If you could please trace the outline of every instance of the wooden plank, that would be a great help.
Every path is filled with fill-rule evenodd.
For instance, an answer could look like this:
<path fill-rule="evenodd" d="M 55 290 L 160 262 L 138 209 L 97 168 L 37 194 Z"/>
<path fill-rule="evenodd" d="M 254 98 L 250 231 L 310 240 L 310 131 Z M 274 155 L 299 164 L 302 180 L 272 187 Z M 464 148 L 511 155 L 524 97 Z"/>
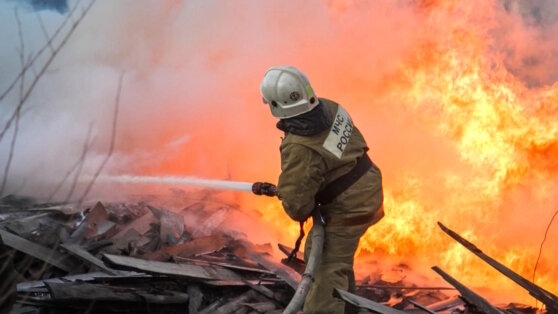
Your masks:
<path fill-rule="evenodd" d="M 180 264 L 144 260 L 131 257 L 108 254 L 104 254 L 103 257 L 112 264 L 122 267 L 130 268 L 151 273 L 162 274 L 172 276 L 186 277 L 186 278 L 202 280 L 239 280 L 242 278 L 230 270 L 218 266 L 204 267 L 198 265 Z"/>
<path fill-rule="evenodd" d="M 211 236 L 207 236 L 195 239 L 179 244 L 164 247 L 157 251 L 145 254 L 147 260 L 157 260 L 161 261 L 169 257 L 174 255 L 186 258 L 197 255 L 213 253 L 224 248 L 231 239 L 220 235 L 215 235 Z"/>
<path fill-rule="evenodd" d="M 68 260 L 66 255 L 59 253 L 58 251 L 41 246 L 18 236 L 4 230 L 0 229 L 0 235 L 5 245 L 52 265 L 57 267 L 67 272 L 70 272 L 76 269 L 76 265 Z"/>
<path fill-rule="evenodd" d="M 130 242 L 134 241 L 138 242 L 142 237 L 142 236 L 139 232 L 132 228 L 126 229 L 126 232 L 119 237 L 113 236 L 112 243 L 113 241 L 112 248 L 116 249 L 121 251 L 122 250 L 128 249 Z"/>
<path fill-rule="evenodd" d="M 453 287 L 430 286 L 407 286 L 397 285 L 375 284 L 365 284 L 361 285 L 357 284 L 356 286 L 359 288 L 372 288 L 386 290 L 457 290 Z"/>
<path fill-rule="evenodd" d="M 145 289 L 132 287 L 122 287 L 110 286 L 99 284 L 94 284 L 79 282 L 73 283 L 46 283 L 51 296 L 51 300 L 56 301 L 78 301 L 82 300 L 99 302 L 108 301 L 139 303 L 145 302 L 155 304 L 184 304 L 188 302 L 188 294 L 176 291 L 164 290 L 158 295 L 157 290 L 150 288 Z"/>
<path fill-rule="evenodd" d="M 272 272 L 287 283 L 291 287 L 296 290 L 302 276 L 295 271 L 281 264 L 277 263 L 271 259 L 269 255 L 265 254 L 252 252 L 248 252 L 248 255 L 259 264 Z"/>
<path fill-rule="evenodd" d="M 479 310 L 484 313 L 491 314 L 502 314 L 504 313 L 489 303 L 488 301 L 465 286 L 438 267 L 436 266 L 431 268 L 441 276 L 449 283 L 453 286 L 460 292 L 462 297 L 469 303 L 475 306 Z"/>
<path fill-rule="evenodd" d="M 244 281 L 247 285 L 262 296 L 264 296 L 259 299 L 264 299 L 264 301 L 268 301 L 274 304 L 274 305 L 276 309 L 281 308 L 283 308 L 286 303 L 285 300 L 282 300 L 282 295 L 273 291 L 270 289 L 261 284 L 261 282 L 255 283 L 250 282 L 248 281 Z M 275 309 L 271 309 L 266 311 L 263 313 L 267 313 Z"/>
<path fill-rule="evenodd" d="M 241 303 L 241 305 L 245 306 L 258 313 L 267 313 L 276 309 L 277 309 L 277 306 L 272 302 L 258 302 L 254 303 Z"/>
<path fill-rule="evenodd" d="M 59 205 L 44 207 L 37 207 L 21 209 L 21 211 L 38 212 L 44 211 L 49 212 L 53 212 L 58 213 L 69 216 L 71 215 L 75 215 L 80 213 L 84 210 L 83 209 L 76 206 L 78 204 L 67 204 L 63 205 Z"/>
<path fill-rule="evenodd" d="M 266 269 L 255 268 L 225 263 L 201 260 L 201 259 L 186 258 L 178 256 L 173 256 L 173 259 L 178 262 L 195 263 L 193 264 L 202 265 L 204 264 L 209 265 L 214 265 L 241 271 L 253 272 L 271 275 L 275 275 L 273 272 Z"/>
<path fill-rule="evenodd" d="M 177 255 L 183 257 L 187 257 L 199 255 L 208 254 L 219 251 L 226 247 L 227 243 L 233 239 L 220 235 L 211 235 L 194 239 L 186 243 L 182 246 L 178 250 L 174 251 L 172 255 Z"/>
<path fill-rule="evenodd" d="M 5 228 L 14 234 L 24 237 L 30 234 L 34 231 L 40 228 L 41 224 L 50 223 L 52 222 L 44 218 L 49 217 L 50 213 L 42 213 L 40 214 L 36 214 L 18 219 L 13 220 L 9 221 L 5 224 Z"/>
<path fill-rule="evenodd" d="M 70 237 L 65 243 L 80 244 L 84 239 L 92 237 L 93 235 L 97 233 L 98 224 L 103 221 L 108 219 L 108 214 L 105 208 L 101 202 L 97 202 L 93 208 L 87 212 L 86 217 L 81 223 L 73 232 Z"/>
<path fill-rule="evenodd" d="M 66 276 L 59 278 L 50 278 L 45 280 L 21 282 L 17 284 L 17 288 L 18 292 L 24 292 L 31 289 L 35 288 L 46 287 L 45 282 L 54 283 L 58 283 L 73 282 L 77 280 L 84 281 L 89 281 L 93 280 L 97 277 L 112 276 L 107 274 L 103 272 L 92 272 L 90 273 L 80 274 L 76 275 Z"/>
<path fill-rule="evenodd" d="M 35 281 L 31 281 L 21 282 L 17 284 L 17 288 L 18 292 L 25 292 L 35 288 L 39 288 L 46 287 L 45 283 L 65 283 L 79 281 L 94 281 L 98 279 L 107 278 L 117 278 L 115 279 L 126 277 L 124 278 L 137 277 L 150 277 L 150 275 L 134 272 L 130 272 L 118 271 L 122 274 L 116 275 L 111 275 L 104 272 L 92 272 L 81 274 L 72 275 L 66 276 L 59 278 L 51 278 L 43 280 Z"/>
<path fill-rule="evenodd" d="M 232 313 L 242 307 L 244 303 L 253 298 L 256 296 L 256 292 L 252 290 L 250 290 L 233 299 L 216 309 L 213 313 L 220 314 L 225 314 Z"/>
<path fill-rule="evenodd" d="M 97 241 L 111 237 L 118 232 L 117 224 L 109 220 L 102 220 L 104 221 L 100 221 L 97 225 L 97 228 L 89 234 L 86 238 L 90 241 Z"/>
<path fill-rule="evenodd" d="M 137 231 L 141 235 L 147 233 L 151 228 L 150 224 L 157 222 L 156 218 L 150 211 L 128 224 L 123 227 L 117 234 L 112 237 L 117 239 L 125 235 L 129 231 L 127 230 L 133 229 Z"/>
<path fill-rule="evenodd" d="M 200 310 L 203 300 L 204 295 L 203 294 L 199 286 L 194 284 L 190 284 L 187 288 L 187 292 L 189 296 L 188 313 L 192 314 L 196 314 Z"/>
<path fill-rule="evenodd" d="M 410 299 L 406 299 L 408 302 L 412 304 L 416 307 L 428 313 L 433 314 L 437 314 L 437 313 L 429 309 L 425 306 L 421 304 Z"/>
<path fill-rule="evenodd" d="M 408 314 L 406 312 L 391 308 L 381 304 L 341 289 L 335 288 L 334 291 L 334 296 L 338 297 L 344 301 L 354 305 L 360 308 L 364 308 L 372 311 L 376 313 L 387 314 Z"/>
<path fill-rule="evenodd" d="M 221 298 L 216 301 L 212 303 L 198 313 L 199 314 L 209 314 L 214 313 L 217 308 L 221 305 L 223 304 L 224 300 L 225 299 Z"/>
<path fill-rule="evenodd" d="M 118 271 L 110 268 L 105 265 L 102 261 L 83 249 L 77 245 L 73 244 L 62 244 L 61 246 L 69 252 L 91 266 L 94 266 L 106 272 L 111 275 L 118 275 Z"/>
<path fill-rule="evenodd" d="M 258 283 L 259 284 L 254 284 L 246 280 L 243 280 L 244 283 L 254 290 L 258 292 L 266 297 L 270 299 L 276 299 L 273 291 L 266 287 Z"/>
<path fill-rule="evenodd" d="M 275 285 L 279 282 L 283 282 L 283 281 L 279 279 L 278 281 L 257 279 L 251 280 L 239 279 L 241 280 L 217 280 L 205 281 L 204 284 L 219 287 L 245 286 L 248 285 L 247 283 L 262 285 L 267 285 L 271 286 Z"/>
<path fill-rule="evenodd" d="M 438 222 L 438 224 L 443 231 L 473 253 L 507 277 L 528 291 L 531 295 L 545 304 L 549 312 L 553 312 L 558 313 L 558 297 L 546 290 L 534 284 L 484 253 L 477 247 L 475 245 L 468 241 L 452 230 L 443 225 L 442 223 Z"/>
<path fill-rule="evenodd" d="M 445 299 L 428 305 L 429 309 L 435 312 L 441 312 L 445 311 L 452 312 L 453 310 L 457 310 L 458 307 L 461 311 L 464 305 L 464 301 L 458 296 L 456 295 Z"/>

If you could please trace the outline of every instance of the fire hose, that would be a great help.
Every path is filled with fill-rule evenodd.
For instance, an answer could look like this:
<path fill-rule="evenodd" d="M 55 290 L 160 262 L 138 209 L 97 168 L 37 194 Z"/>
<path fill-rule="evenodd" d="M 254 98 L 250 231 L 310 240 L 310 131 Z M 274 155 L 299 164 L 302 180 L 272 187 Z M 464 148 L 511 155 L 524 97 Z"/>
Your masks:
<path fill-rule="evenodd" d="M 304 302 L 314 280 L 314 274 L 322 256 L 325 233 L 324 226 L 324 220 L 320 213 L 319 209 L 317 206 L 312 213 L 313 224 L 312 241 L 312 246 L 306 266 L 305 270 L 295 292 L 293 297 L 283 312 L 285 314 L 291 314 L 298 313 Z M 263 182 L 255 182 L 252 187 L 252 192 L 257 195 L 278 196 L 276 187 L 272 184 Z M 301 230 L 301 236 L 298 240 L 294 250 L 290 255 L 290 258 L 296 255 L 299 247 L 301 238 L 304 235 Z"/>

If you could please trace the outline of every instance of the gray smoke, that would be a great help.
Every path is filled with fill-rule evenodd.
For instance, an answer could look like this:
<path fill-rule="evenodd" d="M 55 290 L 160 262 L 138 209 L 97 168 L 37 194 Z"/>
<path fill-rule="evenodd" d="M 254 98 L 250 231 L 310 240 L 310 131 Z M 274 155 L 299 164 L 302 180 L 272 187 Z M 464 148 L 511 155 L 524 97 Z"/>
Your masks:
<path fill-rule="evenodd" d="M 558 32 L 558 2 L 554 0 L 526 1 L 516 0 L 504 0 L 503 6 L 508 14 L 503 20 L 502 28 L 494 34 L 494 39 L 498 49 L 506 55 L 505 64 L 508 70 L 530 87 L 539 87 L 553 84 L 558 81 L 558 40 L 556 40 Z M 513 17 L 520 17 L 517 22 Z"/>

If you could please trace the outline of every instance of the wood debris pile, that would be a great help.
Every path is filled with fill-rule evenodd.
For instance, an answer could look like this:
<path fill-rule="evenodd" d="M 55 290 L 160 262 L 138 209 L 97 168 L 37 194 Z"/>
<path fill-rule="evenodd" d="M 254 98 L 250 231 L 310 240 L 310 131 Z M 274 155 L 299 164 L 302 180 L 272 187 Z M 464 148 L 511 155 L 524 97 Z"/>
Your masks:
<path fill-rule="evenodd" d="M 226 216 L 226 206 L 209 206 L 207 202 L 193 201 L 185 206 L 181 213 L 145 202 L 131 203 L 98 203 L 80 208 L 70 204 L 40 203 L 28 198 L 9 196 L 0 199 L 0 305 L 0 312 L 27 313 L 281 313 L 291 298 L 305 266 L 301 257 L 279 263 L 272 258 L 272 244 L 255 245 L 239 234 L 219 227 Z M 403 282 L 387 282 L 368 278 L 357 283 L 357 296 L 342 290 L 335 291 L 338 297 L 361 308 L 360 312 L 393 313 L 420 312 L 435 313 L 533 313 L 533 308 L 511 304 L 506 309 L 496 308 L 438 268 L 433 268 L 454 287 L 419 287 Z M 546 305 L 549 313 L 554 313 L 554 296 L 541 288 L 529 286 L 529 291 Z M 288 255 L 290 248 L 279 244 L 279 249 Z M 440 226 L 453 237 L 460 237 L 452 231 Z M 456 239 L 471 249 L 472 244 Z M 450 296 L 455 293 L 454 286 L 461 297 Z M 476 248 L 475 254 L 484 254 Z"/>

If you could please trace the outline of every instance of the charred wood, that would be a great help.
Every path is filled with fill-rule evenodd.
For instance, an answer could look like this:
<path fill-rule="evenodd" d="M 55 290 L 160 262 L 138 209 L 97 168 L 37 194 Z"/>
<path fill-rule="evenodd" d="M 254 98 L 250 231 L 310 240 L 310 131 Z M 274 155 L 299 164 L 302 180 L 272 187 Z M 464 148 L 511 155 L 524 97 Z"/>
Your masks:
<path fill-rule="evenodd" d="M 252 290 L 249 290 L 243 294 L 231 300 L 225 304 L 215 309 L 216 310 L 212 313 L 221 314 L 233 313 L 234 312 L 243 306 L 243 303 L 247 302 L 248 300 L 252 299 L 256 296 L 256 292 Z"/>
<path fill-rule="evenodd" d="M 175 276 L 198 280 L 240 280 L 240 277 L 235 273 L 225 268 L 216 266 L 210 267 L 203 267 L 196 265 L 179 264 L 145 260 L 131 257 L 113 255 L 109 254 L 104 254 L 103 258 L 111 264 L 122 268 L 139 270 L 145 272 L 171 276 Z"/>
<path fill-rule="evenodd" d="M 59 268 L 67 272 L 71 272 L 77 268 L 76 264 L 68 259 L 67 256 L 55 250 L 49 249 L 29 241 L 6 231 L 0 229 L 0 235 L 5 245 L 33 257 Z"/>
<path fill-rule="evenodd" d="M 407 299 L 407 302 L 411 303 L 411 304 L 427 313 L 431 314 L 435 314 L 437 313 L 429 309 L 425 306 L 421 304 L 410 299 Z"/>
<path fill-rule="evenodd" d="M 151 289 L 146 289 L 127 287 L 117 287 L 98 284 L 94 284 L 78 282 L 72 283 L 46 283 L 51 296 L 51 300 L 60 301 L 82 301 L 86 300 L 99 302 L 110 301 L 131 302 L 136 303 L 141 302 L 167 304 L 184 304 L 188 302 L 188 294 L 176 291 Z"/>
<path fill-rule="evenodd" d="M 456 288 L 460 293 L 463 299 L 468 303 L 474 306 L 480 311 L 484 313 L 491 314 L 503 314 L 503 312 L 489 303 L 488 301 L 462 284 L 438 267 L 435 266 L 431 268 L 440 275 L 445 280 Z"/>
<path fill-rule="evenodd" d="M 199 286 L 194 284 L 192 284 L 187 287 L 187 292 L 189 296 L 188 313 L 192 314 L 196 314 L 200 310 L 203 300 L 203 294 L 201 291 Z"/>
<path fill-rule="evenodd" d="M 70 253 L 80 259 L 91 267 L 95 267 L 111 275 L 117 275 L 118 271 L 115 270 L 108 267 L 99 259 L 92 255 L 88 252 L 80 247 L 74 244 L 62 244 L 62 248 L 66 249 Z"/>
<path fill-rule="evenodd" d="M 438 222 L 438 224 L 442 230 L 474 254 L 503 274 L 528 291 L 531 295 L 545 304 L 549 312 L 554 313 L 558 313 L 558 297 L 546 290 L 534 284 L 484 253 L 476 246 L 462 237 L 458 234 L 445 226 L 442 223 Z"/>
<path fill-rule="evenodd" d="M 334 291 L 334 296 L 339 298 L 346 302 L 351 304 L 360 308 L 364 308 L 372 311 L 376 313 L 387 314 L 405 314 L 406 312 L 398 310 L 392 308 L 373 301 L 359 296 L 354 294 L 347 291 L 336 288 Z"/>

